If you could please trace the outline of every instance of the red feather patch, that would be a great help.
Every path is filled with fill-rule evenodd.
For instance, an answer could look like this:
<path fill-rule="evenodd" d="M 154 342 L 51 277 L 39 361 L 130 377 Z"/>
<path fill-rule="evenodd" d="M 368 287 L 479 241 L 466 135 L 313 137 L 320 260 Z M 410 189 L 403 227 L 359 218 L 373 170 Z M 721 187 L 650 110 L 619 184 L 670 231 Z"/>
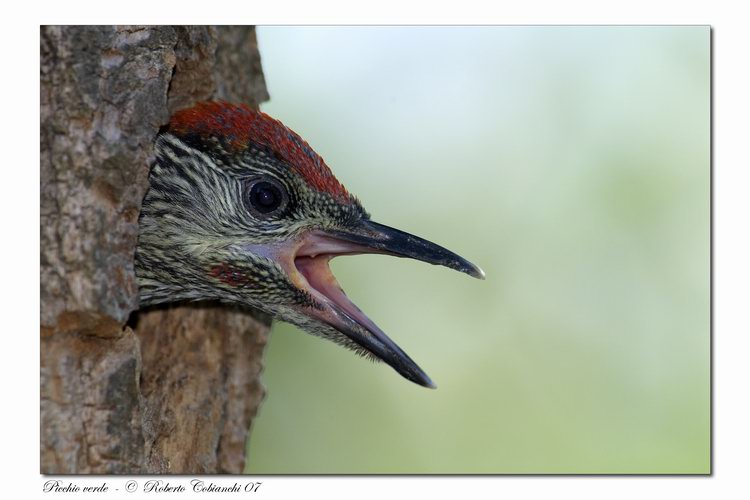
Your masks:
<path fill-rule="evenodd" d="M 278 121 L 262 112 L 254 110 L 245 105 L 236 105 L 221 101 L 202 102 L 190 108 L 176 112 L 170 120 L 168 128 L 171 133 L 178 136 L 196 135 L 205 139 L 213 137 L 219 138 L 236 154 L 243 152 L 253 143 L 270 149 L 276 157 L 285 162 L 306 180 L 313 189 L 330 194 L 339 201 L 350 202 L 351 197 L 344 187 L 336 178 L 320 156 L 297 134 Z"/>

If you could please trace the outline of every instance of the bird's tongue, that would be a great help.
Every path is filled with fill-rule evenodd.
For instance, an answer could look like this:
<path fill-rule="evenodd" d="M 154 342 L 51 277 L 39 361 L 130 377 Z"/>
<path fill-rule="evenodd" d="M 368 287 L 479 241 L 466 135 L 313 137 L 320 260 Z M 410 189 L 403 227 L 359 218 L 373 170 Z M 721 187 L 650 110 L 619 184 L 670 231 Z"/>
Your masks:
<path fill-rule="evenodd" d="M 372 333 L 383 333 L 346 295 L 330 270 L 329 262 L 336 255 L 323 254 L 312 257 L 306 256 L 298 256 L 295 260 L 295 264 L 298 271 L 307 281 L 310 287 L 322 297 L 316 297 L 320 300 L 321 298 L 336 305 L 352 319 Z"/>
<path fill-rule="evenodd" d="M 290 271 L 298 285 L 312 295 L 320 307 L 306 307 L 303 313 L 337 330 L 374 357 L 387 363 L 403 376 L 423 386 L 433 388 L 434 384 L 418 365 L 355 305 L 348 298 L 331 272 L 329 266 L 330 260 L 336 256 L 375 253 L 389 253 L 388 251 L 369 244 L 365 241 L 348 241 L 337 236 L 316 231 L 308 233 L 293 250 L 293 265 L 295 269 Z M 286 258 L 280 262 L 290 262 Z"/>

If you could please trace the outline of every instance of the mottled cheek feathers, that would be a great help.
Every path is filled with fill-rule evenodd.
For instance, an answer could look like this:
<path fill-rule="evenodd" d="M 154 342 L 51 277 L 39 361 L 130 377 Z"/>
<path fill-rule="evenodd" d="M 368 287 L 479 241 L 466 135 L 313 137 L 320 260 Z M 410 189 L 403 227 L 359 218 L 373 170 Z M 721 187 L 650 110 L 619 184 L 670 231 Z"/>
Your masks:
<path fill-rule="evenodd" d="M 372 221 L 359 202 L 339 183 L 321 158 L 295 133 L 267 115 L 244 106 L 211 101 L 176 113 L 155 144 L 156 163 L 150 174 L 150 188 L 142 205 L 135 263 L 142 305 L 188 300 L 218 300 L 250 306 L 297 325 L 315 335 L 322 336 L 373 359 L 382 359 L 407 379 L 428 387 L 434 387 L 429 377 L 346 296 L 330 270 L 329 261 L 337 256 L 373 253 L 412 258 L 458 270 L 482 279 L 483 271 L 461 257 L 429 241 Z"/>
<path fill-rule="evenodd" d="M 245 105 L 236 105 L 221 101 L 200 103 L 190 108 L 176 112 L 169 122 L 168 131 L 182 140 L 201 149 L 215 151 L 218 145 L 229 156 L 241 155 L 251 148 L 262 149 L 288 165 L 306 181 L 311 188 L 328 194 L 341 203 L 352 203 L 354 199 L 334 176 L 321 157 L 298 135 L 280 122 L 261 112 L 252 109 Z"/>
<path fill-rule="evenodd" d="M 232 287 L 244 287 L 249 285 L 252 286 L 254 281 L 253 276 L 247 274 L 242 270 L 226 263 L 210 266 L 210 275 L 214 277 L 223 283 Z"/>

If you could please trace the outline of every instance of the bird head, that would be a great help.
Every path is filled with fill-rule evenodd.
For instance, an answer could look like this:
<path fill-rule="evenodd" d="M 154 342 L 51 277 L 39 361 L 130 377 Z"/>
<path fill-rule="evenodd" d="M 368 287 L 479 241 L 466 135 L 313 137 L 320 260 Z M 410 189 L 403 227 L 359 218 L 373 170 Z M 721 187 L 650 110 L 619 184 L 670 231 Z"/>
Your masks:
<path fill-rule="evenodd" d="M 247 305 L 291 323 L 312 334 L 329 339 L 371 359 L 384 361 L 407 379 L 427 387 L 435 387 L 430 379 L 394 342 L 348 299 L 329 269 L 329 261 L 336 256 L 374 253 L 410 258 L 448 267 L 481 279 L 483 272 L 465 259 L 429 241 L 372 221 L 358 200 L 343 187 L 323 161 L 304 140 L 280 122 L 248 107 L 221 102 L 208 102 L 177 112 L 155 142 L 156 160 L 150 175 L 150 187 L 142 205 L 136 263 L 142 305 L 179 301 L 216 300 Z"/>

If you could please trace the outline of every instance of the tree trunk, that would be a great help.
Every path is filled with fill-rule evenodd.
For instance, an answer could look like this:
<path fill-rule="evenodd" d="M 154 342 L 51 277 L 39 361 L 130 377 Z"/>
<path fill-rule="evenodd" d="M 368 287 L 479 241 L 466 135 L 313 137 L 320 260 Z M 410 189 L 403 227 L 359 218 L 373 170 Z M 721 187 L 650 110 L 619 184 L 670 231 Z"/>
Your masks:
<path fill-rule="evenodd" d="M 264 393 L 258 378 L 270 320 L 255 312 L 210 304 L 161 308 L 138 312 L 138 292 L 133 263 L 141 202 L 146 192 L 154 138 L 173 111 L 201 100 L 220 98 L 256 106 L 267 98 L 253 27 L 41 27 L 41 472 L 46 474 L 189 473 L 241 473 L 244 468 L 246 435 Z"/>

